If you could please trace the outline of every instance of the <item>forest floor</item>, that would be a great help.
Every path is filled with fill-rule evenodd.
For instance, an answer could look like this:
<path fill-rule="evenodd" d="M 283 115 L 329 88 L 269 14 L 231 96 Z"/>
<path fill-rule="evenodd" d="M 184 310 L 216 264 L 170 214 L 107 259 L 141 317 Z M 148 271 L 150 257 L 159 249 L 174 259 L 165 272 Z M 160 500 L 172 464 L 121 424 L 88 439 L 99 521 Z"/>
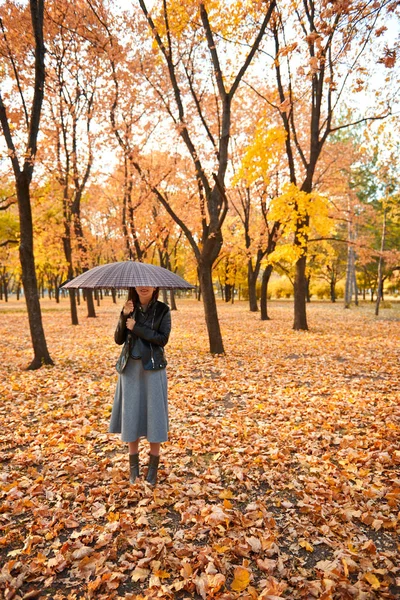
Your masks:
<path fill-rule="evenodd" d="M 371 303 L 345 310 L 342 303 L 312 302 L 308 307 L 309 332 L 292 331 L 293 303 L 274 301 L 269 304 L 270 321 L 261 322 L 259 315 L 248 311 L 246 303 L 218 304 L 226 355 L 210 356 L 202 305 L 194 300 L 178 300 L 178 311 L 173 313 L 173 330 L 167 348 L 171 431 L 169 442 L 163 445 L 159 482 L 154 490 L 141 480 L 129 486 L 127 447 L 107 432 L 116 380 L 115 364 L 120 350 L 112 339 L 122 300 L 116 305 L 107 297 L 97 309 L 97 319 L 87 319 L 84 305 L 79 308 L 80 326 L 70 325 L 69 302 L 42 301 L 44 328 L 54 365 L 34 372 L 24 370 L 33 357 L 25 304 L 14 300 L 0 305 L 0 417 L 0 586 L 6 599 L 143 599 L 152 598 L 248 600 L 307 599 L 391 599 L 400 598 L 400 304 L 382 310 L 376 319 Z M 141 444 L 141 463 L 145 465 L 148 448 Z"/>

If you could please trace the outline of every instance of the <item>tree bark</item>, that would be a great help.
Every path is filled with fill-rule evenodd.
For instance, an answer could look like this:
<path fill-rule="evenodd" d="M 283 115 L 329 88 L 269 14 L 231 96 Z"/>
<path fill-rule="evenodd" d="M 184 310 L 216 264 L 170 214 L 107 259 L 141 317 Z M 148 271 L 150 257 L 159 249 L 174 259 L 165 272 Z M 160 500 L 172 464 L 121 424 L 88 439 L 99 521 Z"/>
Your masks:
<path fill-rule="evenodd" d="M 224 349 L 218 316 L 215 296 L 213 287 L 212 272 L 212 263 L 204 263 L 204 261 L 199 269 L 199 274 L 206 322 L 209 340 L 210 350 L 211 354 L 224 354 Z"/>
<path fill-rule="evenodd" d="M 65 257 L 68 265 L 67 278 L 69 280 L 73 279 L 74 275 L 72 252 L 71 238 L 70 229 L 70 224 L 66 218 L 64 218 L 64 230 L 64 235 L 62 239 L 63 243 Z M 79 325 L 78 315 L 77 308 L 77 300 L 75 290 L 68 289 L 70 303 L 71 325 Z M 66 208 L 64 203 L 64 217 Z"/>
<path fill-rule="evenodd" d="M 334 279 L 332 278 L 330 282 L 330 298 L 332 303 L 335 303 L 336 301 L 336 296 L 335 283 L 336 283 Z"/>
<path fill-rule="evenodd" d="M 170 310 L 173 311 L 177 311 L 177 306 L 176 301 L 175 292 L 172 288 L 170 291 Z"/>
<path fill-rule="evenodd" d="M 294 319 L 293 330 L 308 330 L 308 327 L 306 313 L 306 256 L 302 255 L 296 262 L 296 267 L 294 285 Z"/>
<path fill-rule="evenodd" d="M 349 244 L 348 249 L 347 265 L 346 274 L 345 292 L 345 296 L 344 300 L 345 308 L 350 308 L 353 293 L 354 275 L 353 277 L 354 265 L 354 250 L 351 244 Z"/>
<path fill-rule="evenodd" d="M 50 365 L 54 364 L 49 354 L 46 342 L 42 321 L 37 282 L 33 246 L 33 228 L 30 198 L 30 191 L 29 180 L 23 171 L 17 179 L 17 194 L 20 219 L 20 232 L 21 240 L 19 248 L 19 255 L 21 264 L 22 276 L 22 280 L 26 302 L 31 336 L 34 354 L 34 358 L 28 368 L 30 370 L 34 370 L 40 368 L 43 364 Z"/>
<path fill-rule="evenodd" d="M 257 281 L 259 270 L 259 268 L 253 269 L 252 261 L 251 257 L 248 261 L 248 278 L 249 300 L 249 308 L 251 312 L 258 312 L 257 296 L 256 289 Z"/>
<path fill-rule="evenodd" d="M 224 299 L 226 303 L 229 303 L 232 299 L 233 289 L 233 285 L 231 284 L 225 284 L 224 289 Z"/>
<path fill-rule="evenodd" d="M 273 269 L 272 265 L 267 265 L 264 271 L 262 276 L 261 295 L 260 303 L 261 307 L 261 320 L 270 320 L 270 317 L 268 315 L 268 308 L 267 304 L 268 300 L 268 285 Z"/>
<path fill-rule="evenodd" d="M 87 317 L 90 318 L 96 318 L 95 305 L 94 306 L 93 290 L 87 288 L 86 293 L 87 312 L 88 311 Z"/>
<path fill-rule="evenodd" d="M 384 260 L 383 257 L 383 253 L 385 248 L 386 238 L 386 220 L 387 210 L 385 207 L 383 214 L 383 222 L 382 229 L 381 246 L 378 267 L 377 295 L 375 307 L 375 315 L 378 316 L 379 312 L 380 303 L 383 296 L 383 264 Z"/>
<path fill-rule="evenodd" d="M 310 283 L 311 279 L 311 275 L 309 274 L 310 275 L 306 276 L 306 302 L 309 303 L 311 302 Z"/>

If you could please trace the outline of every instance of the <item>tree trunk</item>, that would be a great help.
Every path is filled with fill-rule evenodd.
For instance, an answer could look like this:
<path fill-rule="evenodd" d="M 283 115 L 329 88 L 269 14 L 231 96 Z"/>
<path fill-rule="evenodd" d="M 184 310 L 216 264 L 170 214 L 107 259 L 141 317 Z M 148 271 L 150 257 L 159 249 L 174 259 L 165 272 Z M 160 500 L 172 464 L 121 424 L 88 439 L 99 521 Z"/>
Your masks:
<path fill-rule="evenodd" d="M 348 248 L 347 265 L 346 272 L 345 295 L 344 301 L 345 305 L 345 308 L 349 308 L 351 304 L 351 300 L 353 295 L 353 285 L 354 281 L 353 272 L 354 256 L 354 252 L 353 248 L 350 244 Z"/>
<path fill-rule="evenodd" d="M 306 256 L 304 255 L 297 260 L 296 265 L 294 288 L 294 319 L 293 330 L 308 330 L 306 314 Z"/>
<path fill-rule="evenodd" d="M 86 293 L 87 312 L 88 311 L 87 317 L 90 318 L 96 318 L 95 308 L 93 296 L 93 290 L 87 288 Z"/>
<path fill-rule="evenodd" d="M 79 325 L 77 309 L 76 294 L 76 293 L 74 289 L 68 289 L 70 302 L 71 324 L 73 325 Z"/>
<path fill-rule="evenodd" d="M 36 274 L 33 247 L 33 226 L 30 200 L 29 183 L 23 171 L 17 180 L 17 193 L 20 221 L 20 240 L 19 252 L 22 274 L 22 280 L 27 308 L 31 336 L 34 354 L 34 358 L 28 368 L 30 370 L 38 369 L 44 364 L 50 365 L 54 364 L 49 354 L 43 329 Z"/>
<path fill-rule="evenodd" d="M 220 326 L 217 313 L 217 309 L 212 278 L 212 264 L 203 262 L 199 269 L 200 284 L 205 314 L 205 318 L 209 337 L 210 351 L 213 354 L 223 354 L 224 350 Z"/>
<path fill-rule="evenodd" d="M 257 278 L 258 274 L 258 270 L 254 270 L 252 264 L 252 259 L 249 259 L 248 264 L 248 278 L 249 300 L 249 310 L 252 312 L 258 312 L 256 289 Z"/>
<path fill-rule="evenodd" d="M 264 271 L 262 276 L 261 293 L 261 297 L 260 301 L 261 307 L 261 320 L 270 320 L 270 317 L 268 315 L 267 305 L 268 299 L 268 285 L 273 268 L 272 265 L 267 265 Z"/>
<path fill-rule="evenodd" d="M 309 303 L 311 302 L 310 285 L 311 275 L 308 275 L 306 278 L 306 302 Z"/>
<path fill-rule="evenodd" d="M 54 292 L 56 304 L 59 304 L 60 300 L 60 292 L 58 282 L 56 279 L 54 282 Z"/>
<path fill-rule="evenodd" d="M 332 279 L 331 278 L 330 283 L 330 298 L 332 303 L 335 303 L 336 301 L 335 281 L 336 280 Z"/>
<path fill-rule="evenodd" d="M 356 274 L 356 255 L 353 249 L 353 266 L 352 270 L 353 286 L 355 304 L 357 307 L 359 303 L 358 300 L 358 290 Z"/>
<path fill-rule="evenodd" d="M 170 292 L 170 309 L 174 311 L 178 310 L 177 309 L 175 293 L 173 289 L 171 289 Z"/>
<path fill-rule="evenodd" d="M 383 214 L 383 221 L 381 242 L 381 246 L 378 267 L 377 295 L 375 309 L 375 315 L 378 316 L 379 314 L 379 308 L 381 300 L 383 297 L 383 264 L 384 260 L 383 257 L 383 253 L 385 248 L 386 236 L 386 217 L 387 211 L 385 207 Z"/>
<path fill-rule="evenodd" d="M 65 235 L 63 238 L 63 243 L 65 256 L 68 266 L 68 271 L 67 276 L 68 280 L 72 280 L 74 276 L 73 272 L 72 259 L 72 253 L 70 233 L 70 228 L 68 224 L 64 222 L 65 231 Z M 77 300 L 75 290 L 69 289 L 70 308 L 71 316 L 71 325 L 78 325 Z"/>

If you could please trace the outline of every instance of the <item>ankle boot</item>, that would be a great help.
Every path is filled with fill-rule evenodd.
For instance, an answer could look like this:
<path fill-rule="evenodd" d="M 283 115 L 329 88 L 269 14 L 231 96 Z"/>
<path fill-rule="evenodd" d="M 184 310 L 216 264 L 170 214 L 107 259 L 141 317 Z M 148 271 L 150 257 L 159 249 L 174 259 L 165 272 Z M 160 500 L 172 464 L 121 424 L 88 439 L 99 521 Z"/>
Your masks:
<path fill-rule="evenodd" d="M 130 475 L 129 479 L 131 484 L 134 484 L 136 480 L 139 476 L 139 454 L 130 454 L 129 457 Z"/>
<path fill-rule="evenodd" d="M 149 462 L 148 469 L 146 477 L 146 482 L 153 486 L 155 486 L 157 481 L 157 474 L 159 462 L 159 456 L 151 455 L 150 453 L 149 458 Z"/>

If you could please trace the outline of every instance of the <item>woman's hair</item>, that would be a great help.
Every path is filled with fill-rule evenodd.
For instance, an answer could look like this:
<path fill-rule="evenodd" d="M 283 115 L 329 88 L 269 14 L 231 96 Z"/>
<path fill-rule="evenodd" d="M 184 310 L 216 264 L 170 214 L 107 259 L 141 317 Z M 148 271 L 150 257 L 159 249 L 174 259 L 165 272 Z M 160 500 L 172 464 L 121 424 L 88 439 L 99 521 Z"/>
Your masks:
<path fill-rule="evenodd" d="M 133 287 L 128 289 L 128 300 L 132 300 L 134 305 L 135 306 L 140 303 L 139 296 L 136 290 L 137 289 Z M 159 287 L 156 287 L 153 293 L 151 301 L 156 300 L 158 300 L 159 291 Z"/>

